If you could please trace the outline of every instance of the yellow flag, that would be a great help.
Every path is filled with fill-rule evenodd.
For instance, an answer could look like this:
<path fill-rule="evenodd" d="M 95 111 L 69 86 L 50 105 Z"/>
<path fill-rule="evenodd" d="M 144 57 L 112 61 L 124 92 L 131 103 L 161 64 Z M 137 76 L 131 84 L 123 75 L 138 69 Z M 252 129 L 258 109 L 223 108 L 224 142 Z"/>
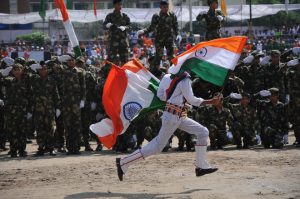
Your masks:
<path fill-rule="evenodd" d="M 227 12 L 226 1 L 225 0 L 221 0 L 221 10 L 224 15 L 227 16 Z"/>

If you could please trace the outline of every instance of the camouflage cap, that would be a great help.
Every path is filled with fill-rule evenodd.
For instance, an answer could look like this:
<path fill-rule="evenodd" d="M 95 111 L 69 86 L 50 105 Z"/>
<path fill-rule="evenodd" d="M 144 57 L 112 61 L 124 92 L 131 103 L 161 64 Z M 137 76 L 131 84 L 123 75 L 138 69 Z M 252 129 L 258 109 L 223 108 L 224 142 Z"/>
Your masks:
<path fill-rule="evenodd" d="M 161 0 L 160 3 L 160 5 L 168 5 L 169 4 L 168 0 Z"/>
<path fill-rule="evenodd" d="M 251 98 L 251 95 L 250 94 L 246 92 L 242 92 L 241 95 L 243 97 Z"/>
<path fill-rule="evenodd" d="M 256 50 L 252 52 L 251 55 L 253 55 L 255 57 L 263 57 L 264 55 L 265 54 L 261 51 Z"/>
<path fill-rule="evenodd" d="M 23 69 L 23 66 L 21 64 L 17 63 L 16 62 L 13 66 L 12 70 L 13 68 L 13 70 L 18 69 Z"/>
<path fill-rule="evenodd" d="M 122 0 L 113 0 L 113 4 L 122 3 Z"/>
<path fill-rule="evenodd" d="M 26 61 L 23 57 L 19 57 L 15 59 L 15 63 L 19 63 L 20 64 L 25 65 Z"/>
<path fill-rule="evenodd" d="M 271 53 L 271 55 L 280 55 L 282 53 L 278 50 L 272 50 Z"/>
<path fill-rule="evenodd" d="M 215 2 L 218 3 L 218 0 L 207 0 L 207 4 L 209 5 Z"/>
<path fill-rule="evenodd" d="M 83 56 L 80 56 L 76 58 L 76 62 L 80 62 L 85 63 L 85 60 Z"/>
<path fill-rule="evenodd" d="M 279 89 L 275 87 L 268 89 L 268 92 L 269 90 L 271 94 L 278 94 L 279 93 Z"/>

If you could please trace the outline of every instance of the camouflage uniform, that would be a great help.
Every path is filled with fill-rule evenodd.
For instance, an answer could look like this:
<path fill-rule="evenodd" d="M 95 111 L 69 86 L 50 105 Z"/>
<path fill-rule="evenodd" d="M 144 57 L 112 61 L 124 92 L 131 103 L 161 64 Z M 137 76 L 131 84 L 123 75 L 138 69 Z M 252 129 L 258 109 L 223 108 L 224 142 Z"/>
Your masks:
<path fill-rule="evenodd" d="M 93 117 L 95 117 L 95 110 L 91 111 L 91 103 L 93 103 L 95 98 L 94 95 L 95 95 L 96 77 L 95 70 L 93 66 L 89 66 L 85 64 L 83 70 L 85 70 L 85 74 L 86 92 L 86 103 L 85 107 L 81 109 L 82 127 L 82 136 L 86 152 L 87 151 L 92 151 L 92 150 L 89 143 L 90 135 L 89 131 L 90 133 L 89 127 L 94 120 Z"/>
<path fill-rule="evenodd" d="M 279 94 L 280 98 L 279 99 L 284 102 L 285 101 L 286 87 L 286 69 L 285 64 L 281 63 L 278 64 L 280 65 L 274 65 L 271 63 L 269 63 L 264 69 L 264 74 L 265 84 L 264 89 L 268 89 L 274 87 L 278 88 L 280 93 Z"/>
<path fill-rule="evenodd" d="M 34 106 L 34 112 L 35 118 L 34 116 L 36 130 L 37 134 L 37 143 L 39 147 L 38 150 L 42 153 L 49 150 L 51 154 L 54 149 L 54 126 L 53 126 L 55 119 L 55 110 L 60 108 L 60 99 L 58 93 L 58 91 L 55 80 L 50 76 L 44 79 L 37 75 L 32 77 L 33 98 Z"/>
<path fill-rule="evenodd" d="M 201 20 L 205 19 L 207 25 L 206 38 L 207 41 L 219 38 L 221 37 L 220 32 L 222 22 L 216 17 L 219 16 L 225 17 L 221 11 L 219 10 L 215 10 L 209 9 L 209 11 L 208 12 L 204 14 L 200 13 L 197 17 L 196 20 L 199 21 L 203 21 Z"/>
<path fill-rule="evenodd" d="M 54 138 L 55 146 L 58 150 L 58 152 L 63 152 L 65 151 L 64 146 L 65 139 L 64 134 L 65 134 L 64 130 L 63 115 L 64 113 L 62 109 L 61 108 L 61 113 L 59 117 L 55 117 L 55 122 L 56 126 L 54 134 Z M 62 90 L 62 74 L 61 72 L 62 68 L 57 64 L 56 64 L 52 66 L 52 72 L 49 74 L 55 82 L 55 83 L 57 86 L 58 92 L 60 97 L 61 97 L 63 93 Z"/>
<path fill-rule="evenodd" d="M 243 91 L 248 92 L 246 93 L 254 94 L 264 89 L 266 89 L 265 85 L 264 76 L 264 71 L 262 67 L 258 64 L 252 64 L 249 66 L 243 66 L 239 69 L 240 77 L 244 82 L 245 83 L 243 89 L 244 87 Z"/>
<path fill-rule="evenodd" d="M 108 57 L 108 61 L 110 61 L 120 66 L 128 61 L 128 51 L 129 43 L 127 35 L 128 31 L 130 28 L 130 19 L 126 14 L 122 12 L 118 12 L 114 11 L 106 16 L 105 20 L 103 24 L 104 29 L 109 31 L 109 38 Z M 118 27 L 123 26 L 127 28 L 123 31 L 118 28 Z M 108 30 L 106 26 L 109 23 L 113 24 Z M 117 56 L 119 53 L 120 59 L 120 60 L 118 60 Z M 122 63 L 120 65 L 119 61 Z"/>
<path fill-rule="evenodd" d="M 283 147 L 283 135 L 287 133 L 288 131 L 288 123 L 286 115 L 286 108 L 284 104 L 280 102 L 279 102 L 274 106 L 271 101 L 258 101 L 259 107 L 257 108 L 261 110 L 262 117 L 261 119 L 263 130 L 262 128 L 262 132 L 263 134 L 261 136 L 263 144 L 265 148 L 269 148 L 271 146 L 274 148 L 279 148 Z"/>
<path fill-rule="evenodd" d="M 164 46 L 166 48 L 169 61 L 174 58 L 174 41 L 176 37 L 178 34 L 178 24 L 176 15 L 172 12 L 168 12 L 167 15 L 161 12 L 158 14 L 154 14 L 151 21 L 151 25 L 147 28 L 145 29 L 144 34 L 147 34 L 151 32 L 155 31 L 156 36 L 155 39 L 155 44 L 156 52 L 155 57 L 152 64 L 152 67 L 158 68 L 162 59 L 164 50 Z"/>
<path fill-rule="evenodd" d="M 197 114 L 202 115 L 204 121 L 205 127 L 206 125 L 209 131 L 209 134 L 211 149 L 215 149 L 217 147 L 221 150 L 225 144 L 226 146 L 227 140 L 227 136 L 226 138 L 227 132 L 227 124 L 231 130 L 233 122 L 233 117 L 229 109 L 223 107 L 219 112 L 217 108 L 213 106 L 205 106 L 207 107 L 202 107 L 198 109 L 199 113 Z"/>
<path fill-rule="evenodd" d="M 288 91 L 291 100 L 289 104 L 289 117 L 292 124 L 293 124 L 296 140 L 295 144 L 298 146 L 300 146 L 300 98 L 300 72 L 299 65 L 297 69 L 296 67 L 291 68 L 287 71 L 288 83 Z"/>
<path fill-rule="evenodd" d="M 230 110 L 233 116 L 233 124 L 232 131 L 237 148 L 241 148 L 242 144 L 242 142 L 241 138 L 243 137 L 243 140 L 244 148 L 248 148 L 250 146 L 254 144 L 255 135 L 255 131 L 258 125 L 258 122 L 255 108 L 254 108 L 250 106 L 249 105 L 245 107 L 240 104 L 238 104 L 224 103 L 226 104 Z"/>
<path fill-rule="evenodd" d="M 61 95 L 62 102 L 62 106 L 65 131 L 66 141 L 66 146 L 69 153 L 78 153 L 80 149 L 81 122 L 81 113 L 80 104 L 81 100 L 85 100 L 86 87 L 85 84 L 85 75 L 82 69 L 76 67 L 72 68 L 68 68 L 66 65 L 62 72 L 62 97 Z"/>
<path fill-rule="evenodd" d="M 5 146 L 7 137 L 4 127 L 4 106 L 0 105 L 0 149 L 6 150 Z M 1 76 L 0 79 L 0 100 L 4 100 L 4 95 L 2 91 L 2 85 Z"/>
<path fill-rule="evenodd" d="M 26 156 L 26 138 L 27 114 L 28 112 L 32 113 L 32 108 L 30 103 L 31 95 L 32 90 L 31 90 L 29 78 L 25 74 L 24 77 L 20 80 L 15 79 L 17 78 L 12 77 L 8 77 L 4 79 L 5 95 L 5 101 L 4 99 L 5 107 L 5 121 L 6 129 L 8 133 L 10 144 L 10 151 L 12 157 L 16 157 L 18 151 L 20 156 Z"/>

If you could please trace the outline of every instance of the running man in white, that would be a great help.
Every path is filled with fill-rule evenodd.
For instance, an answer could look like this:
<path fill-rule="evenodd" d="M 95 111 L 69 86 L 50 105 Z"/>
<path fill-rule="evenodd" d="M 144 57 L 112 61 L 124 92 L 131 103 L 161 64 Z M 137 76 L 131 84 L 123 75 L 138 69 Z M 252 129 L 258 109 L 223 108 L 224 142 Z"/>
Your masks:
<path fill-rule="evenodd" d="M 185 102 L 197 107 L 211 104 L 213 105 L 218 103 L 221 98 L 217 97 L 207 100 L 195 97 L 192 90 L 191 81 L 190 76 L 186 73 L 174 77 L 169 74 L 165 75 L 161 81 L 156 95 L 163 101 L 167 102 L 165 109 L 162 116 L 162 126 L 158 135 L 145 146 L 142 148 L 123 158 L 116 158 L 117 173 L 120 181 L 123 181 L 123 176 L 127 171 L 129 166 L 150 156 L 161 152 L 167 143 L 169 139 L 178 128 L 184 131 L 197 136 L 197 141 L 195 146 L 196 154 L 195 171 L 197 177 L 217 171 L 218 169 L 211 166 L 206 160 L 207 144 L 209 133 L 208 129 L 190 118 L 186 117 Z"/>

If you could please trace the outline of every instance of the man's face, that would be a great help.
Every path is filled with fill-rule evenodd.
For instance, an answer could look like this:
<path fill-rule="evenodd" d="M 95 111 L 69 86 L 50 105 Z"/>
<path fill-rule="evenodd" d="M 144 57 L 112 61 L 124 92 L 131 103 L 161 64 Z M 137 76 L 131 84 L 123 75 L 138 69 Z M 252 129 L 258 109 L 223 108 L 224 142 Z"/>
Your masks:
<path fill-rule="evenodd" d="M 210 4 L 210 8 L 214 9 L 214 10 L 218 8 L 218 3 L 216 2 L 214 2 Z"/>
<path fill-rule="evenodd" d="M 77 67 L 83 68 L 84 67 L 84 63 L 81 61 L 77 61 L 76 64 Z"/>
<path fill-rule="evenodd" d="M 278 102 L 279 94 L 273 93 L 272 93 L 270 97 L 271 102 L 275 104 Z"/>
<path fill-rule="evenodd" d="M 160 5 L 161 12 L 165 14 L 168 13 L 169 9 L 169 5 Z"/>
<path fill-rule="evenodd" d="M 250 99 L 247 97 L 243 97 L 241 100 L 241 105 L 244 106 L 248 106 L 249 102 L 250 104 Z"/>
<path fill-rule="evenodd" d="M 280 60 L 280 55 L 276 54 L 272 54 L 271 56 L 271 60 L 273 64 L 278 64 Z"/>
<path fill-rule="evenodd" d="M 122 7 L 122 3 L 120 2 L 115 4 L 114 3 L 114 7 L 115 11 L 119 11 L 117 12 L 121 11 Z"/>
<path fill-rule="evenodd" d="M 46 66 L 42 66 L 42 69 L 39 69 L 38 72 L 41 77 L 46 77 L 48 74 L 48 70 Z"/>
<path fill-rule="evenodd" d="M 76 59 L 72 58 L 71 59 L 67 61 L 67 62 L 68 67 L 72 67 L 71 68 L 75 67 L 75 60 Z"/>
<path fill-rule="evenodd" d="M 22 76 L 23 72 L 23 70 L 19 68 L 15 68 L 15 70 L 14 68 L 12 72 L 13 74 L 16 78 L 20 78 Z"/>

